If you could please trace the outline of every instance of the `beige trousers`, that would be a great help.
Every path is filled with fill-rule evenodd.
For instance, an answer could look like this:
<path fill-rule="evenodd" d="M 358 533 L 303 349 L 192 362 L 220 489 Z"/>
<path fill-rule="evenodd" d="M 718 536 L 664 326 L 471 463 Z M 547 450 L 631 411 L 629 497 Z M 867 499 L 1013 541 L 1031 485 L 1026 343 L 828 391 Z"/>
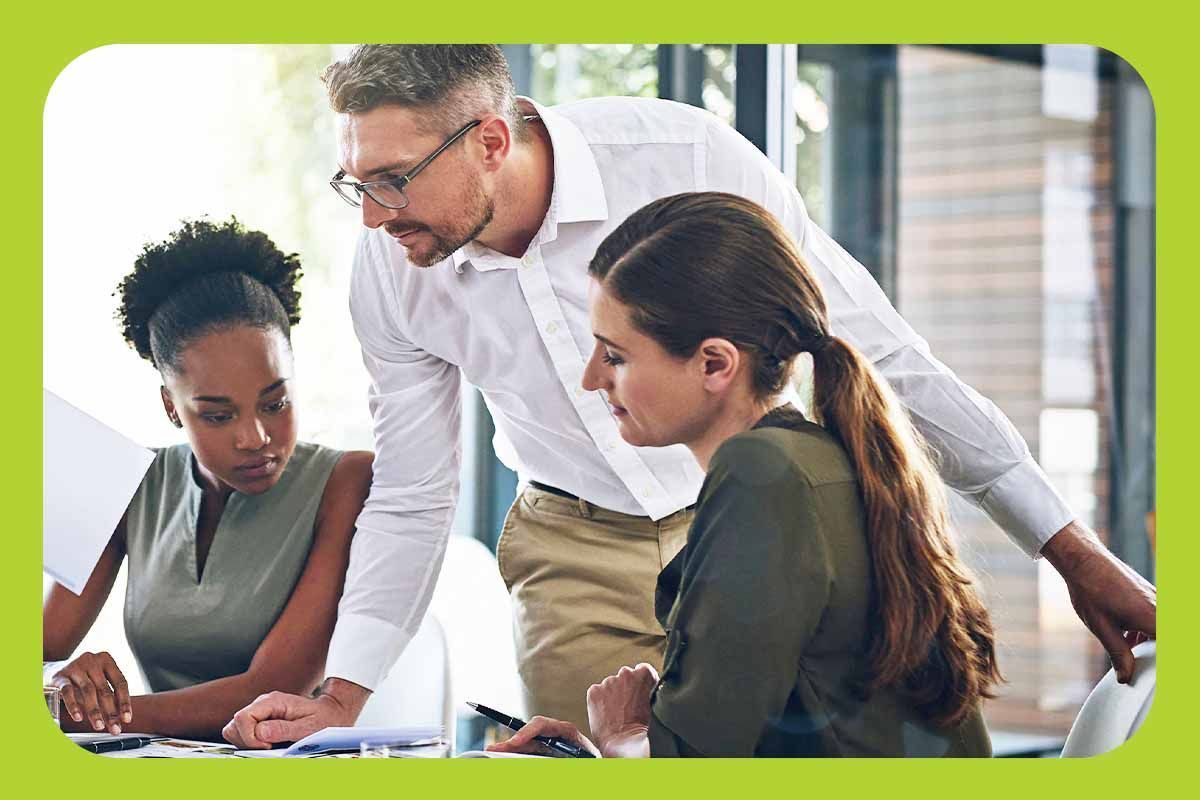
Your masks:
<path fill-rule="evenodd" d="M 657 575 L 683 547 L 694 512 L 683 510 L 659 521 L 615 512 L 530 487 L 521 493 L 507 515 L 497 551 L 500 572 L 512 596 L 517 657 L 529 715 L 543 715 L 572 722 L 587 733 L 586 692 L 589 686 L 625 666 L 644 661 L 661 668 L 666 637 L 653 612 Z"/>

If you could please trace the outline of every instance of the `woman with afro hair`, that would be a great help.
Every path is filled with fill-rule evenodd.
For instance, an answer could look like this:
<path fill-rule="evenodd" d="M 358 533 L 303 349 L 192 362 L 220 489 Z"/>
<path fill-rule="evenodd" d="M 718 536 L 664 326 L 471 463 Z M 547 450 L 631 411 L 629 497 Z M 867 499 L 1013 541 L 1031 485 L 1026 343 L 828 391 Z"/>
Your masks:
<path fill-rule="evenodd" d="M 221 729 L 237 710 L 267 691 L 311 692 L 321 679 L 356 522 L 371 483 L 371 453 L 343 452 L 297 440 L 297 410 L 290 331 L 299 321 L 299 259 L 282 253 L 267 236 L 231 221 L 187 221 L 165 241 L 147 245 L 119 287 L 119 317 L 126 341 L 160 372 L 162 404 L 170 422 L 185 432 L 188 443 L 161 448 L 79 597 L 55 584 L 43 608 L 43 660 L 68 660 L 104 605 L 123 561 L 129 566 L 123 618 L 129 643 L 152 694 L 131 697 L 122 670 L 108 653 L 84 653 L 51 673 L 63 691 L 63 728 L 70 731 L 145 732 L 218 741 Z"/>

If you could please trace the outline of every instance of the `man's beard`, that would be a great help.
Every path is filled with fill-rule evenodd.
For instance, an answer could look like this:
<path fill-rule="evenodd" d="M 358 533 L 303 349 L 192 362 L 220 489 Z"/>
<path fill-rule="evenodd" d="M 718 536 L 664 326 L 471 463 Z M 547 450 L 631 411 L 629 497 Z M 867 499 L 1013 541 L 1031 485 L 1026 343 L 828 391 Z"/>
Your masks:
<path fill-rule="evenodd" d="M 467 219 L 474 217 L 475 222 L 468 232 L 462 233 L 461 229 L 440 233 L 428 227 L 426 231 L 433 241 L 433 247 L 425 254 L 418 255 L 409 250 L 407 256 L 410 264 L 423 268 L 430 267 L 448 258 L 455 252 L 477 238 L 494 219 L 495 205 L 493 199 L 486 196 L 478 182 L 473 181 L 464 194 L 462 204 L 464 215 Z"/>

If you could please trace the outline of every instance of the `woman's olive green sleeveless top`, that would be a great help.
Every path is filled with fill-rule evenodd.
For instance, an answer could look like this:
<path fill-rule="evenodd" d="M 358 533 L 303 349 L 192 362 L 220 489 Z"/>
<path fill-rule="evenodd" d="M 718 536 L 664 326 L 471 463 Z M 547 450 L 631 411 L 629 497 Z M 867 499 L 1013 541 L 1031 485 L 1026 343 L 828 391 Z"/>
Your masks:
<path fill-rule="evenodd" d="M 329 477 L 342 452 L 312 444 L 298 443 L 280 481 L 264 494 L 252 496 L 234 492 L 227 501 L 200 577 L 197 570 L 196 535 L 202 492 L 193 475 L 193 453 L 187 444 L 160 449 L 128 509 L 126 532 L 128 566 L 124 618 L 127 639 L 152 692 L 181 688 L 244 672 L 286 604 L 304 568 L 313 540 L 315 518 Z"/>

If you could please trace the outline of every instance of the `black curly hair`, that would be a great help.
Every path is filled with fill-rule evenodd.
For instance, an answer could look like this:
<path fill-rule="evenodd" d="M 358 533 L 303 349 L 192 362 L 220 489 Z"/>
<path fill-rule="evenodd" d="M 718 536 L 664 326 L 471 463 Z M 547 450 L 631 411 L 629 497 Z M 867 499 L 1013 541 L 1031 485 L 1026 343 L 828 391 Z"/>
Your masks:
<path fill-rule="evenodd" d="M 147 244 L 135 262 L 134 270 L 117 286 L 121 301 L 116 316 L 121 324 L 125 340 L 160 371 L 179 371 L 179 356 L 186 345 L 206 333 L 236 325 L 279 329 L 290 344 L 290 328 L 299 322 L 299 294 L 295 285 L 302 272 L 297 254 L 284 255 L 264 233 L 246 230 L 234 217 L 218 225 L 206 220 L 186 221 L 163 242 Z"/>

